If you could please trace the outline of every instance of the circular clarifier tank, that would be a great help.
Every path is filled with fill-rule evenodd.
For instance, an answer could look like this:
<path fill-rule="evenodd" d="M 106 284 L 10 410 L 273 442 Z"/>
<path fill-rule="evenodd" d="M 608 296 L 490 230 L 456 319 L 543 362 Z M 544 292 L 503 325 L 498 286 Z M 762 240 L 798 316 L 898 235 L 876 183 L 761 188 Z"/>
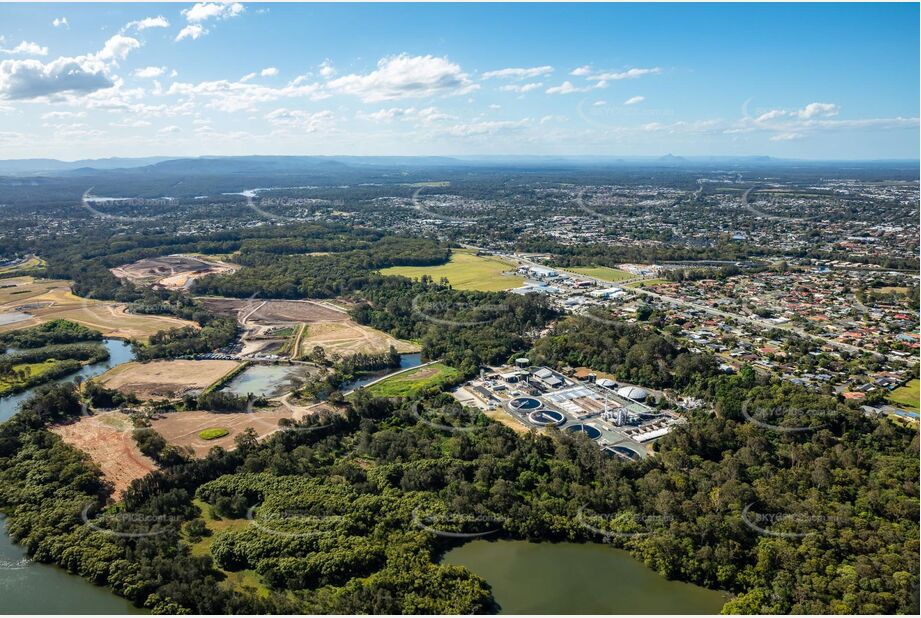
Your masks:
<path fill-rule="evenodd" d="M 518 397 L 511 400 L 508 405 L 512 410 L 521 411 L 528 411 L 540 409 L 543 404 L 538 399 L 531 397 Z"/>
<path fill-rule="evenodd" d="M 532 412 L 528 416 L 528 418 L 533 424 L 541 426 L 556 426 L 560 425 L 565 421 L 565 417 L 561 413 L 551 410 L 537 410 Z"/>
<path fill-rule="evenodd" d="M 598 438 L 601 436 L 601 432 L 597 429 L 589 425 L 583 424 L 574 424 L 565 428 L 565 431 L 572 433 L 582 433 L 593 440 Z"/>
<path fill-rule="evenodd" d="M 613 453 L 625 458 L 636 461 L 640 459 L 641 455 L 636 451 L 630 448 L 625 447 L 621 446 L 612 446 L 609 450 Z"/>

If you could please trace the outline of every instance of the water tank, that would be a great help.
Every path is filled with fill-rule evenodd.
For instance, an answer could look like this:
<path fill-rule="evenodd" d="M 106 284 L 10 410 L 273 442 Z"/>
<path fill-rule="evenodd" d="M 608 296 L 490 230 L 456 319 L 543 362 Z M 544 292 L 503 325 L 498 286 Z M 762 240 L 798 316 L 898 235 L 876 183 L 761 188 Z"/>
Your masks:
<path fill-rule="evenodd" d="M 645 401 L 648 396 L 648 392 L 643 388 L 632 386 L 626 386 L 618 389 L 617 394 L 623 397 L 637 401 Z"/>

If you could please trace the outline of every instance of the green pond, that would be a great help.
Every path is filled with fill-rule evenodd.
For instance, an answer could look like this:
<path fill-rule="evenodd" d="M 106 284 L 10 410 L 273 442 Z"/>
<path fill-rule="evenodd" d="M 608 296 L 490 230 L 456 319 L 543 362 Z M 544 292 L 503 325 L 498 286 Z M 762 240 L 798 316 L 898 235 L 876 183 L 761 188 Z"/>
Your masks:
<path fill-rule="evenodd" d="M 443 562 L 464 566 L 483 578 L 490 584 L 501 614 L 718 614 L 729 597 L 724 593 L 681 582 L 669 581 L 623 551 L 600 544 L 548 543 L 532 543 L 524 541 L 496 541 L 476 540 L 445 553 Z"/>

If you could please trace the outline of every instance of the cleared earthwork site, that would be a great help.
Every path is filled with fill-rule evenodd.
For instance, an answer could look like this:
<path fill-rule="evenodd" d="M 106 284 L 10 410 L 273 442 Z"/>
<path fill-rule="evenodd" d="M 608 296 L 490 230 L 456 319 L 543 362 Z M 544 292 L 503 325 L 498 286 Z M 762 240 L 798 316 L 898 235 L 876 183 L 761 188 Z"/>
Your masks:
<path fill-rule="evenodd" d="M 178 254 L 159 257 L 142 259 L 133 263 L 110 269 L 115 276 L 140 285 L 163 287 L 167 289 L 181 289 L 188 288 L 194 280 L 209 274 L 224 274 L 233 272 L 240 267 L 216 258 Z"/>
<path fill-rule="evenodd" d="M 199 298 L 209 310 L 219 314 L 236 316 L 244 330 L 242 355 L 276 353 L 279 349 L 292 359 L 301 358 L 312 351 L 314 347 L 320 346 L 328 357 L 335 355 L 348 356 L 358 353 L 386 353 L 392 345 L 399 353 L 410 353 L 419 351 L 419 346 L 413 343 L 396 339 L 378 330 L 358 324 L 351 319 L 346 308 L 328 301 L 298 300 L 250 300 L 203 297 Z"/>
<path fill-rule="evenodd" d="M 270 408 L 258 408 L 248 412 L 235 412 L 231 413 L 200 411 L 179 412 L 162 414 L 152 421 L 151 427 L 173 445 L 191 448 L 197 457 L 205 457 L 212 447 L 218 446 L 229 450 L 235 448 L 235 438 L 247 429 L 254 429 L 259 440 L 279 430 L 279 421 L 287 418 L 298 422 L 307 416 L 327 412 L 335 412 L 334 408 L 324 403 L 301 407 L 291 405 L 279 400 L 273 400 Z M 223 429 L 227 431 L 226 435 L 213 439 L 204 439 L 201 433 L 213 429 Z"/>
<path fill-rule="evenodd" d="M 128 416 L 120 412 L 113 411 L 99 413 L 93 416 L 82 416 L 67 424 L 56 425 L 50 429 L 61 437 L 64 442 L 85 452 L 100 469 L 105 479 L 114 486 L 114 499 L 118 500 L 133 480 L 140 478 L 158 468 L 154 462 L 140 452 L 133 437 L 133 424 Z"/>
<path fill-rule="evenodd" d="M 189 394 L 197 394 L 238 367 L 240 362 L 224 360 L 163 360 L 143 363 L 139 362 L 129 362 L 116 367 L 96 378 L 105 387 L 136 396 L 142 400 L 157 400 L 177 398 Z"/>
<path fill-rule="evenodd" d="M 189 326 L 197 327 L 196 323 L 172 317 L 153 315 L 137 315 L 128 312 L 126 304 L 98 301 L 79 297 L 70 292 L 70 282 L 65 280 L 37 279 L 30 277 L 15 277 L 0 280 L 0 332 L 4 332 L 37 325 L 55 319 L 66 319 L 99 331 L 106 337 L 146 340 L 158 331 Z"/>

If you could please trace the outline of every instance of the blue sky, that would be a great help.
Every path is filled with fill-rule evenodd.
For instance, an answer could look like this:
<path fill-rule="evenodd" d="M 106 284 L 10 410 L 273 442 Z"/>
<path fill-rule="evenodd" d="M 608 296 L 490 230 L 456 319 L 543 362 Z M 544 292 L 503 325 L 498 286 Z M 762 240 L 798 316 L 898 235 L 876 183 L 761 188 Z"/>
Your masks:
<path fill-rule="evenodd" d="M 919 13 L 918 4 L 582 4 L 412 4 L 310 5 L 209 2 L 194 4 L 2 4 L 0 12 L 0 158 L 234 154 L 432 154 L 765 155 L 807 158 L 919 158 Z"/>

